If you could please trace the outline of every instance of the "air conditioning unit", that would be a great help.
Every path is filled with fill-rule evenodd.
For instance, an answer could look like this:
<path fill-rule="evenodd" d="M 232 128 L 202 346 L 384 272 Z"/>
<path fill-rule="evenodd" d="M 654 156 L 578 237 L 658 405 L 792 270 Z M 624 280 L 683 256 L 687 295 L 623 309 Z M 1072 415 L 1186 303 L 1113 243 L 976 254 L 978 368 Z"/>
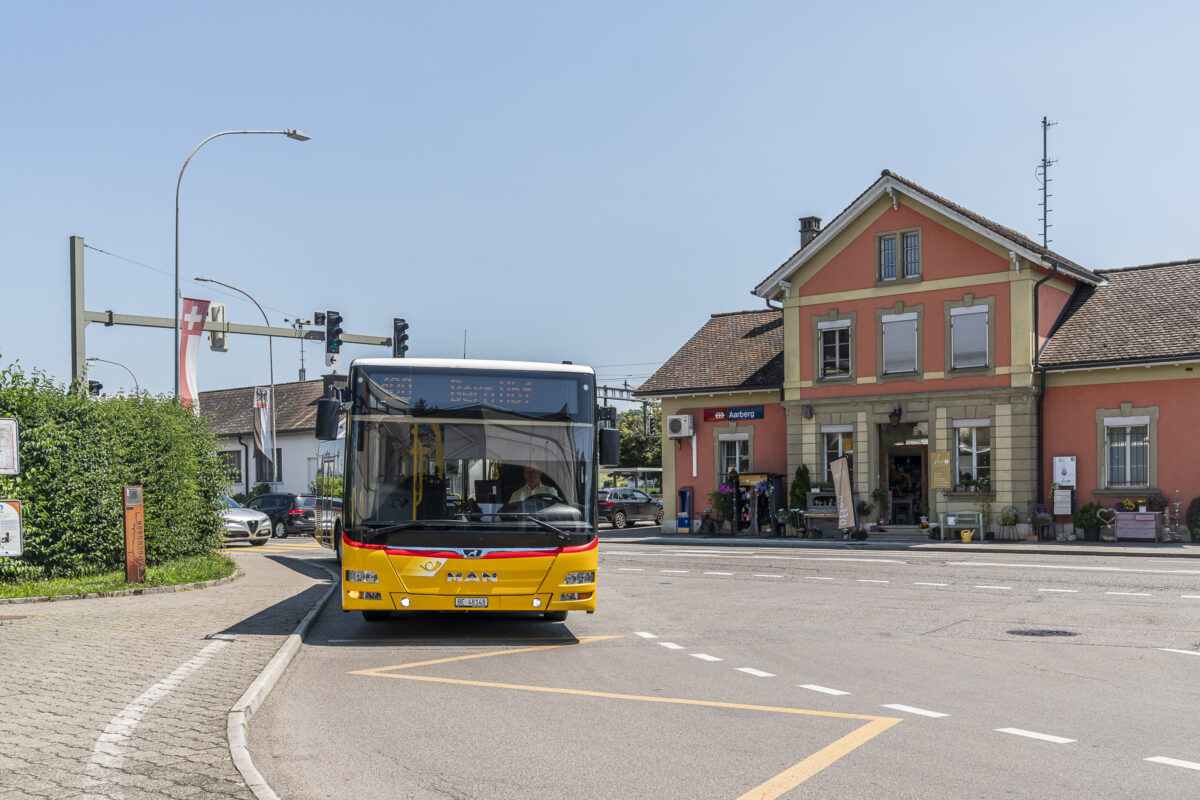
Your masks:
<path fill-rule="evenodd" d="M 681 414 L 679 415 L 669 415 L 667 419 L 667 432 L 668 438 L 680 438 L 694 436 L 693 416 L 689 414 Z"/>

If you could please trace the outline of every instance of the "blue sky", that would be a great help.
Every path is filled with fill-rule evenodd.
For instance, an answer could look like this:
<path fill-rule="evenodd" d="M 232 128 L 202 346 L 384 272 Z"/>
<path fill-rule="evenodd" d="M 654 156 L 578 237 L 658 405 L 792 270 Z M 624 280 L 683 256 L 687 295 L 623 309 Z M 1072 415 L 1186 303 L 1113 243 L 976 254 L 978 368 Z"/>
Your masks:
<path fill-rule="evenodd" d="M 1200 8 L 1193 3 L 847 3 L 695 2 L 7 3 L 0 7 L 0 61 L 5 122 L 0 128 L 0 260 L 5 302 L 0 319 L 0 366 L 16 361 L 66 381 L 70 371 L 68 236 L 85 237 L 87 272 L 87 309 L 172 316 L 175 184 L 187 154 L 206 136 L 222 130 L 300 128 L 313 139 L 302 144 L 277 136 L 225 136 L 201 148 L 183 177 L 180 245 L 184 294 L 226 302 L 231 322 L 260 322 L 252 304 L 189 280 L 203 274 L 241 287 L 265 305 L 273 323 L 338 307 L 348 332 L 388 336 L 393 315 L 410 320 L 412 356 L 461 357 L 465 328 L 468 356 L 595 364 L 605 385 L 639 384 L 714 312 L 763 307 L 749 291 L 797 249 L 799 216 L 833 218 L 887 168 L 985 216 L 1040 240 L 1040 118 L 1052 119 L 1052 249 L 1092 269 L 1200 257 L 1194 36 Z M 171 331 L 92 325 L 87 330 L 88 354 L 123 363 L 154 393 L 174 388 Z M 266 382 L 268 344 L 260 337 L 232 337 L 228 354 L 201 349 L 198 378 L 201 390 Z M 296 341 L 275 340 L 275 380 L 296 380 L 300 350 Z M 91 371 L 110 391 L 131 385 L 125 370 L 101 363 Z M 308 377 L 324 372 L 320 345 L 308 344 Z M 346 345 L 347 357 L 389 355 L 384 349 Z"/>

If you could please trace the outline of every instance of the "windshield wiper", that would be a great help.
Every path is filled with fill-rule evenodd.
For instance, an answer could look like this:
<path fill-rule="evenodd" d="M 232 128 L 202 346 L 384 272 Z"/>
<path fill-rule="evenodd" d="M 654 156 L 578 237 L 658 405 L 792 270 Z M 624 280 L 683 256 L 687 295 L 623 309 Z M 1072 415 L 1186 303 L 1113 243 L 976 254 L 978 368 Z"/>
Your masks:
<path fill-rule="evenodd" d="M 370 528 L 363 536 L 363 541 L 368 541 L 393 532 L 410 529 L 431 524 L 461 524 L 462 520 L 450 519 L 430 519 L 428 520 L 412 520 L 394 524 L 386 525 L 376 528 Z"/>
<path fill-rule="evenodd" d="M 503 513 L 503 517 L 514 517 L 531 521 L 543 529 L 555 534 L 560 541 L 571 541 L 571 536 L 566 532 L 540 519 L 532 514 L 524 513 Z"/>

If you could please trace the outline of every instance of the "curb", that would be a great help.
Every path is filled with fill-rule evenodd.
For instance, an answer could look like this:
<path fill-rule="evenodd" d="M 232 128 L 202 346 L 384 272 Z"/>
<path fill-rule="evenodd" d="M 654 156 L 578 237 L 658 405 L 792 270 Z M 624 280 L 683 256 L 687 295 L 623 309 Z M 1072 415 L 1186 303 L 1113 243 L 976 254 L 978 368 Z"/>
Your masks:
<path fill-rule="evenodd" d="M 888 551 L 980 553 L 1012 553 L 1030 555 L 1071 555 L 1084 556 L 1200 558 L 1200 546 L 1193 544 L 1184 551 L 1151 549 L 1141 545 L 1139 549 L 1116 549 L 1089 543 L 1085 545 L 1063 545 L 1019 546 L 993 542 L 968 544 L 941 544 L 892 540 L 882 540 L 859 542 L 848 542 L 833 539 L 803 540 L 768 537 L 708 537 L 680 536 L 676 534 L 633 540 L 642 545 L 669 546 L 785 547 L 792 549 L 828 549 Z M 1178 547 L 1173 544 L 1164 547 Z"/>
<path fill-rule="evenodd" d="M 304 637 L 314 622 L 317 615 L 338 585 L 340 573 L 319 562 L 315 562 L 331 576 L 330 586 L 300 622 L 294 632 L 288 636 L 269 663 L 228 713 L 227 722 L 227 736 L 230 753 L 235 766 L 245 781 L 247 786 L 259 800 L 279 800 L 278 796 L 271 788 L 255 766 L 249 753 L 247 731 L 253 716 L 265 701 L 298 651 Z"/>
<path fill-rule="evenodd" d="M 239 567 L 230 575 L 223 578 L 200 582 L 150 587 L 139 589 L 118 590 L 110 592 L 89 593 L 85 594 L 8 598 L 0 598 L 0 605 L 42 602 L 52 602 L 85 599 L 92 599 L 180 592 L 208 588 L 233 581 L 245 575 Z"/>

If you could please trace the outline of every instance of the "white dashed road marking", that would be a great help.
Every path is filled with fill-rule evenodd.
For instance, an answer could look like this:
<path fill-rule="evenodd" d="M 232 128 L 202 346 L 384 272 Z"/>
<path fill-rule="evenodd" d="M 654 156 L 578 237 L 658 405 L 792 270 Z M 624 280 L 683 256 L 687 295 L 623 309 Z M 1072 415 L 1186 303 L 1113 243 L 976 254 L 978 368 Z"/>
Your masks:
<path fill-rule="evenodd" d="M 737 670 L 756 677 L 775 677 L 774 674 L 748 667 L 743 667 L 741 668 L 736 668 Z"/>
<path fill-rule="evenodd" d="M 1062 744 L 1075 742 L 1077 740 L 1046 734 L 1015 728 L 1002 728 L 1000 729 L 995 729 L 996 731 L 1054 743 Z"/>
<path fill-rule="evenodd" d="M 1200 595 L 1181 595 L 1182 600 L 1183 599 L 1200 599 Z"/>
<path fill-rule="evenodd" d="M 922 709 L 910 706 L 899 704 L 885 704 L 880 707 L 888 708 L 894 710 L 935 718 L 946 717 L 950 715 L 944 713 Z"/>
<path fill-rule="evenodd" d="M 1106 591 L 1105 594 L 1108 595 L 1133 596 L 1151 596 L 1151 593 L 1126 592 L 1112 591 Z"/>
<path fill-rule="evenodd" d="M 1200 652 L 1166 648 L 1158 648 L 1162 651 L 1190 655 L 1200 656 Z"/>
<path fill-rule="evenodd" d="M 659 642 L 660 646 L 662 646 L 668 649 L 676 650 L 680 650 L 684 649 L 684 647 L 675 643 L 669 642 Z"/>
<path fill-rule="evenodd" d="M 638 636 L 647 639 L 654 639 L 659 638 L 655 634 L 648 632 L 634 632 Z"/>
<path fill-rule="evenodd" d="M 727 576 L 731 576 L 735 573 L 725 572 L 704 572 L 703 575 Z"/>
<path fill-rule="evenodd" d="M 644 569 L 642 568 L 618 568 L 618 571 L 644 571 Z"/>
<path fill-rule="evenodd" d="M 1004 586 L 977 585 L 973 588 L 980 589 L 1003 590 L 1011 590 L 1012 587 Z"/>
<path fill-rule="evenodd" d="M 848 692 L 839 690 L 812 684 L 807 684 L 805 685 L 798 685 L 800 688 L 804 688 L 810 690 L 827 694 L 840 696 L 851 694 Z"/>
<path fill-rule="evenodd" d="M 889 580 L 865 579 L 857 579 L 858 582 L 881 583 L 890 583 Z"/>
<path fill-rule="evenodd" d="M 945 583 L 925 582 L 914 582 L 914 585 L 930 586 L 941 587 L 945 587 L 950 585 Z"/>
<path fill-rule="evenodd" d="M 690 571 L 686 570 L 668 569 L 663 569 L 659 571 L 662 573 L 681 574 L 686 574 Z"/>
<path fill-rule="evenodd" d="M 826 580 L 830 581 L 835 580 L 831 577 L 808 576 L 804 576 L 805 579 L 816 580 Z"/>
<path fill-rule="evenodd" d="M 778 574 L 753 574 L 753 577 L 774 578 L 781 578 L 785 576 Z"/>
<path fill-rule="evenodd" d="M 702 653 L 691 653 L 692 656 L 707 662 L 719 662 L 724 660 L 722 659 L 708 654 Z"/>
<path fill-rule="evenodd" d="M 1194 770 L 1200 770 L 1200 763 L 1192 762 L 1160 756 L 1145 758 L 1144 760 L 1167 765 L 1181 767 Z"/>
<path fill-rule="evenodd" d="M 1040 588 L 1037 590 L 1041 592 L 1060 593 L 1077 593 L 1081 590 L 1073 589 L 1066 589 L 1044 588 Z"/>

